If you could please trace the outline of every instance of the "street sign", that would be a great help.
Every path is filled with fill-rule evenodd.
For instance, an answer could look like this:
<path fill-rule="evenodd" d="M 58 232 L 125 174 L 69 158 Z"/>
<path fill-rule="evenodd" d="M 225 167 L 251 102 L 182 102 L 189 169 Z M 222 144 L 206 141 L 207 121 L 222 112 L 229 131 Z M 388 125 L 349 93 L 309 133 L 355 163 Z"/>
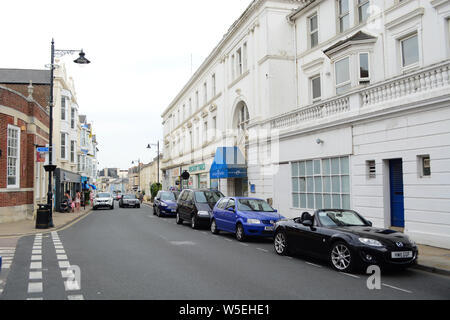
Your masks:
<path fill-rule="evenodd" d="M 38 147 L 37 150 L 37 152 L 41 153 L 45 153 L 49 152 L 49 147 Z"/>

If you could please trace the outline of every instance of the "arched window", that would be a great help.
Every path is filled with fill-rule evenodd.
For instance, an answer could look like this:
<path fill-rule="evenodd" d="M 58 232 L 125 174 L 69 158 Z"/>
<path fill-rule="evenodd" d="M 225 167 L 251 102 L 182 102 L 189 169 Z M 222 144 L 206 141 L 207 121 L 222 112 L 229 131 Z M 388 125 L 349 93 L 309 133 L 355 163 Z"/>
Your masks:
<path fill-rule="evenodd" d="M 238 110 L 239 113 L 238 118 L 238 129 L 241 130 L 246 130 L 248 126 L 249 120 L 249 114 L 247 106 L 243 103 L 242 104 Z"/>

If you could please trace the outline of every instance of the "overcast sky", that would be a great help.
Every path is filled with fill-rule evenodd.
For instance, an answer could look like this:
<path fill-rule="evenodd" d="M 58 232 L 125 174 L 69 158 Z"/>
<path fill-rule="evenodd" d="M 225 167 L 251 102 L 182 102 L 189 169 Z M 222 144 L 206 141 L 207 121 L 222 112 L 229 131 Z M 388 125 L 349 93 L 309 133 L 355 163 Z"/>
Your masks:
<path fill-rule="evenodd" d="M 93 63 L 83 68 L 71 62 L 78 56 L 67 56 L 63 58 L 70 76 L 74 78 L 80 113 L 86 114 L 98 138 L 100 168 L 109 167 L 130 168 L 132 160 L 139 159 L 146 163 L 156 156 L 156 150 L 146 150 L 147 144 L 162 141 L 161 114 L 220 40 L 232 24 L 250 4 L 251 0 L 196 0 L 190 1 L 174 0 L 170 1 L 140 0 L 79 0 L 75 1 L 61 0 L 16 0 L 2 2 L 0 24 L 2 35 L 0 55 L 0 68 L 45 69 L 45 65 L 50 63 L 50 44 L 53 37 L 57 49 L 84 49 L 86 56 Z M 193 67 L 191 74 L 191 54 Z"/>

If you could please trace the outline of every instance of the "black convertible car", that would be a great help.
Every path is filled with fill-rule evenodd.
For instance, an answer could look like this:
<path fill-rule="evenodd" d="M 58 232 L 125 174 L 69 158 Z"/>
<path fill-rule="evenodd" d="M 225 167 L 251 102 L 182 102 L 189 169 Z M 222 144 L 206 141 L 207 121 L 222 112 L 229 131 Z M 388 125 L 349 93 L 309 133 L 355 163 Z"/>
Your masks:
<path fill-rule="evenodd" d="M 295 251 L 318 258 L 329 260 L 333 268 L 342 272 L 348 272 L 355 271 L 369 265 L 408 267 L 417 262 L 418 250 L 415 243 L 402 233 L 388 229 L 374 228 L 371 222 L 366 220 L 356 212 L 351 210 L 323 209 L 315 212 L 312 217 L 307 211 L 299 218 L 279 221 L 275 226 L 274 241 L 275 251 L 280 255 L 287 255 Z"/>

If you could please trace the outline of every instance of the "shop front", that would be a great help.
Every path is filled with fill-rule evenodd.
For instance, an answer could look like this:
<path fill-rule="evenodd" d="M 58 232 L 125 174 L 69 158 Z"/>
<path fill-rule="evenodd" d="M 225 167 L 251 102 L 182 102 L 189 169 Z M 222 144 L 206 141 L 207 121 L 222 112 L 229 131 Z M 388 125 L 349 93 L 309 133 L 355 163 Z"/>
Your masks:
<path fill-rule="evenodd" d="M 229 196 L 248 196 L 248 189 L 247 166 L 244 157 L 238 147 L 221 147 L 217 149 L 214 160 L 211 166 L 210 172 L 211 188 L 214 180 L 214 185 L 217 185 L 217 188 L 225 194 Z"/>
<path fill-rule="evenodd" d="M 55 184 L 55 209 L 59 212 L 61 208 L 61 204 L 64 198 L 66 191 L 72 199 L 75 198 L 77 192 L 82 190 L 82 177 L 78 174 L 61 169 L 57 168 L 55 172 L 54 178 Z"/>
<path fill-rule="evenodd" d="M 190 166 L 189 169 L 190 177 L 188 181 L 188 187 L 191 188 L 201 189 L 205 189 L 209 188 L 209 177 L 207 167 L 205 163 L 201 163 L 203 164 L 198 164 Z"/>

